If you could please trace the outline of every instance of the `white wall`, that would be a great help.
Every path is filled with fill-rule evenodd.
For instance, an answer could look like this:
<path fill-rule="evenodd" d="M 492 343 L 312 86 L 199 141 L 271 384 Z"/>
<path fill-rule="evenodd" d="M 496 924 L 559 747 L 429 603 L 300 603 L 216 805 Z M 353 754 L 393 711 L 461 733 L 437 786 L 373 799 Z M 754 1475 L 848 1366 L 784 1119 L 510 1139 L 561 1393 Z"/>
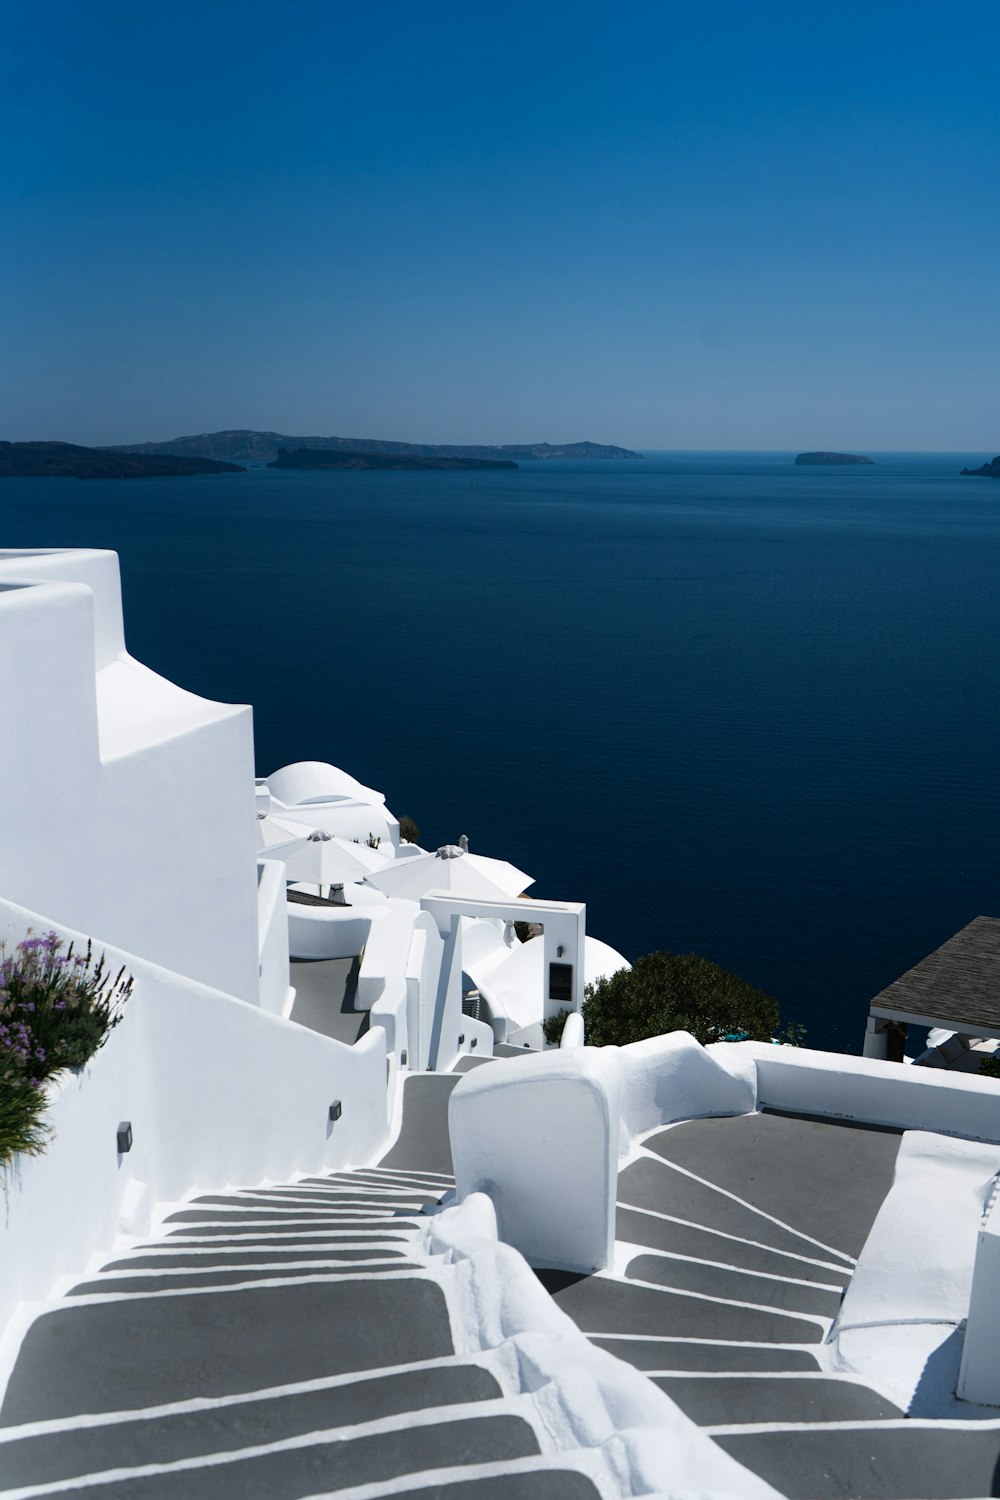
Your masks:
<path fill-rule="evenodd" d="M 886 1125 L 905 1130 L 924 1130 L 989 1142 L 1000 1142 L 1000 1092 L 993 1080 L 851 1056 L 752 1042 L 722 1044 L 755 1061 L 760 1106 Z"/>
<path fill-rule="evenodd" d="M 170 684 L 123 653 L 117 558 L 113 553 L 64 552 L 0 555 L 0 702 L 4 704 L 5 729 L 0 738 L 0 896 L 8 896 L 201 981 L 253 1001 L 258 993 L 256 850 L 250 710 L 204 701 Z"/>
<path fill-rule="evenodd" d="M 59 1276 L 83 1270 L 94 1251 L 111 1248 L 118 1230 L 145 1233 L 155 1204 L 194 1192 L 330 1170 L 375 1159 L 388 1141 L 390 1112 L 386 1092 L 386 1056 L 382 1033 L 374 1030 L 350 1048 L 231 997 L 203 987 L 107 945 L 111 969 L 124 962 L 137 981 L 122 1023 L 83 1071 L 63 1075 L 51 1087 L 54 1136 L 44 1156 L 18 1159 L 3 1174 L 5 1210 L 0 1226 L 0 1328 L 20 1300 L 44 1299 Z M 14 942 L 31 925 L 44 932 L 54 925 L 42 916 L 0 902 L 0 929 Z M 120 1120 L 132 1122 L 133 1151 L 119 1158 L 115 1131 Z M 330 1103 L 342 1100 L 342 1117 L 332 1126 L 327 1118 Z M 56 929 L 80 943 L 81 935 Z"/>
<path fill-rule="evenodd" d="M 618 1049 L 583 1048 L 539 1053 L 517 1059 L 499 1059 L 464 1076 L 450 1095 L 449 1128 L 459 1199 L 481 1192 L 487 1194 L 495 1207 L 499 1235 L 535 1266 L 556 1267 L 587 1273 L 605 1267 L 613 1255 L 621 1093 Z"/>
<path fill-rule="evenodd" d="M 284 1014 L 289 988 L 289 937 L 284 863 L 280 861 L 263 859 L 258 862 L 258 941 L 259 1003 L 261 1008 L 278 1015 Z"/>

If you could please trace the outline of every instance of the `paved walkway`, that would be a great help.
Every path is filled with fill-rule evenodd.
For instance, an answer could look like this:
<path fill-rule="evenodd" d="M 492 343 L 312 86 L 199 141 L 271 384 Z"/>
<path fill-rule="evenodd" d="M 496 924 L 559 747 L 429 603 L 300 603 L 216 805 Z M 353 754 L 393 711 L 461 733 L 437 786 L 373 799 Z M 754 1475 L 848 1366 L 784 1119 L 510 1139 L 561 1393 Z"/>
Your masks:
<path fill-rule="evenodd" d="M 368 1030 L 370 1019 L 369 1011 L 356 1009 L 357 982 L 359 963 L 357 959 L 345 958 L 329 960 L 291 959 L 290 981 L 297 991 L 290 1014 L 291 1020 L 348 1045 L 353 1045 Z"/>
<path fill-rule="evenodd" d="M 455 1078 L 426 1075 L 406 1082 L 403 1136 L 380 1166 L 261 1189 L 204 1195 L 170 1213 L 158 1237 L 105 1265 L 30 1326 L 0 1411 L 0 1492 L 71 1493 L 75 1500 L 285 1500 L 341 1492 L 441 1500 L 592 1500 L 598 1493 L 592 1481 L 553 1452 L 530 1399 L 505 1392 L 489 1361 L 457 1357 L 444 1292 L 422 1250 L 421 1213 L 449 1188 L 446 1107 Z M 400 1165 L 411 1153 L 425 1159 L 420 1169 Z"/>

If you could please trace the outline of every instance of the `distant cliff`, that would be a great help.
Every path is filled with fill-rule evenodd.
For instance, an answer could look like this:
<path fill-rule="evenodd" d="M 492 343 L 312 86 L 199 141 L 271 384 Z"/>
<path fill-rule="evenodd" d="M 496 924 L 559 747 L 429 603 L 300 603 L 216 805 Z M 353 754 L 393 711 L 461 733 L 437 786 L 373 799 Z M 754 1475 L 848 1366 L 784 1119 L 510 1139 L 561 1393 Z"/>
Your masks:
<path fill-rule="evenodd" d="M 246 471 L 240 465 L 199 457 L 129 454 L 54 441 L 8 442 L 0 440 L 0 477 L 70 477 L 84 479 L 127 479 L 157 477 L 178 477 L 197 474 Z"/>
<path fill-rule="evenodd" d="M 1000 479 L 1000 456 L 997 456 L 991 461 L 976 469 L 964 468 L 961 472 L 962 475 L 968 475 L 984 477 L 990 477 Z"/>
<path fill-rule="evenodd" d="M 298 449 L 401 456 L 471 458 L 490 460 L 547 459 L 641 459 L 642 455 L 626 448 L 587 442 L 558 445 L 548 444 L 474 445 L 418 444 L 387 440 L 287 435 L 269 431 L 228 430 L 155 442 L 112 446 L 115 452 L 204 457 L 241 463 L 268 464 L 277 458 L 280 449 L 291 451 Z"/>
<path fill-rule="evenodd" d="M 847 465 L 871 465 L 875 462 L 868 457 L 844 453 L 819 451 L 801 453 L 794 459 L 795 465 L 811 465 L 824 466 Z"/>
<path fill-rule="evenodd" d="M 441 456 L 427 456 L 345 452 L 301 448 L 292 451 L 281 448 L 276 459 L 266 466 L 279 469 L 344 470 L 348 469 L 409 470 L 421 469 L 450 470 L 517 469 L 519 465 L 511 460 L 495 460 Z"/>

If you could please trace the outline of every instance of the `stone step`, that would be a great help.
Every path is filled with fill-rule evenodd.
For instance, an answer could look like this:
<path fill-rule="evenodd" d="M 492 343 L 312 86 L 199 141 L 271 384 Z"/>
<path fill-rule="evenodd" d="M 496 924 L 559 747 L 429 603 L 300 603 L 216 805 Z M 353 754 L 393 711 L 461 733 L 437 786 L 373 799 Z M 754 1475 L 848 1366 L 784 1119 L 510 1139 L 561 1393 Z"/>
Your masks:
<path fill-rule="evenodd" d="M 263 1210 L 257 1208 L 209 1209 L 185 1209 L 169 1215 L 163 1221 L 165 1225 L 219 1223 L 224 1226 L 244 1224 L 265 1227 L 301 1223 L 308 1227 L 326 1223 L 337 1224 L 345 1218 L 364 1218 L 371 1222 L 384 1222 L 396 1217 L 418 1217 L 419 1209 L 407 1209 L 402 1216 L 389 1204 L 373 1209 L 368 1203 L 346 1202 L 336 1208 L 323 1207 L 313 1210 L 306 1208 Z"/>
<path fill-rule="evenodd" d="M 695 1338 L 685 1339 L 592 1336 L 590 1342 L 643 1371 L 710 1371 L 740 1373 L 768 1371 L 819 1371 L 819 1362 L 810 1351 L 801 1347 L 730 1342 L 714 1343 Z"/>
<path fill-rule="evenodd" d="M 383 1209 L 391 1210 L 401 1206 L 419 1213 L 425 1205 L 437 1202 L 437 1195 L 415 1192 L 410 1193 L 390 1191 L 377 1192 L 343 1191 L 325 1191 L 318 1189 L 303 1191 L 297 1194 L 250 1194 L 203 1196 L 190 1201 L 189 1208 L 215 1207 L 265 1211 L 311 1209 L 323 1210 L 334 1207 L 363 1205 L 377 1211 Z"/>
<path fill-rule="evenodd" d="M 231 1268 L 179 1269 L 175 1274 L 123 1276 L 116 1275 L 77 1284 L 68 1291 L 67 1296 L 111 1296 L 130 1295 L 145 1296 L 163 1292 L 244 1285 L 272 1280 L 284 1280 L 301 1278 L 350 1279 L 422 1270 L 416 1263 L 404 1260 L 360 1265 L 296 1265 Z"/>
<path fill-rule="evenodd" d="M 863 1384 L 834 1376 L 770 1375 L 689 1375 L 652 1376 L 654 1382 L 693 1420 L 703 1426 L 769 1423 L 872 1421 L 903 1417 L 902 1410 Z"/>
<path fill-rule="evenodd" d="M 962 1500 L 996 1494 L 1000 1460 L 1000 1431 L 995 1424 L 969 1423 L 959 1428 L 908 1421 L 898 1424 L 846 1427 L 778 1427 L 771 1431 L 713 1434 L 720 1447 L 791 1500 Z"/>
<path fill-rule="evenodd" d="M 427 1278 L 381 1276 L 121 1299 L 63 1307 L 38 1317 L 25 1335 L 0 1413 L 0 1426 L 92 1413 L 131 1410 L 200 1397 L 222 1397 L 304 1381 L 451 1356 L 453 1349 L 448 1311 L 442 1288 Z"/>
<path fill-rule="evenodd" d="M 185 1459 L 283 1441 L 296 1436 L 433 1408 L 498 1399 L 502 1392 L 494 1376 L 477 1365 L 454 1363 L 367 1376 L 314 1390 L 293 1389 L 280 1394 L 237 1399 L 205 1409 L 168 1412 L 151 1418 L 141 1417 L 72 1427 L 0 1442 L 0 1489 L 47 1484 L 117 1468 L 170 1463 Z"/>
<path fill-rule="evenodd" d="M 421 1226 L 421 1220 L 415 1216 L 411 1218 L 392 1218 L 388 1220 L 370 1220 L 366 1218 L 343 1218 L 320 1224 L 283 1224 L 277 1229 L 270 1229 L 262 1224 L 185 1224 L 178 1229 L 168 1230 L 162 1240 L 156 1242 L 156 1250 L 164 1250 L 177 1242 L 194 1244 L 205 1239 L 238 1243 L 242 1239 L 261 1245 L 270 1244 L 336 1244 L 337 1239 L 354 1243 L 359 1239 L 396 1241 L 412 1238 Z"/>
<path fill-rule="evenodd" d="M 278 1231 L 273 1227 L 269 1230 L 267 1224 L 215 1223 L 183 1225 L 168 1231 L 165 1241 L 248 1237 L 258 1239 L 262 1242 L 284 1236 L 285 1240 L 296 1239 L 308 1243 L 310 1234 L 316 1241 L 325 1241 L 327 1236 L 323 1231 L 331 1233 L 342 1232 L 354 1240 L 359 1232 L 392 1236 L 394 1230 L 399 1235 L 415 1233 L 422 1223 L 416 1216 L 372 1219 L 364 1217 L 345 1216 L 339 1220 L 283 1223 Z"/>
<path fill-rule="evenodd" d="M 753 1343 L 812 1344 L 821 1342 L 824 1334 L 823 1324 L 764 1308 L 748 1308 L 664 1289 L 642 1286 L 608 1276 L 577 1277 L 565 1272 L 539 1271 L 539 1278 L 563 1311 L 588 1335 L 609 1333 L 648 1334 Z"/>
<path fill-rule="evenodd" d="M 591 1480 L 581 1472 L 540 1464 L 536 1466 L 526 1466 L 514 1472 L 432 1481 L 418 1488 L 392 1489 L 392 1500 L 597 1500 L 599 1492 Z"/>
<path fill-rule="evenodd" d="M 452 1467 L 503 1463 L 538 1454 L 539 1446 L 532 1428 L 523 1418 L 510 1415 L 470 1416 L 432 1424 L 414 1423 L 389 1431 L 356 1435 L 343 1431 L 329 1439 L 250 1456 L 238 1456 L 204 1465 L 80 1485 L 71 1490 L 74 1500 L 292 1500 Z"/>
<path fill-rule="evenodd" d="M 821 1121 L 766 1112 L 740 1116 L 689 1121 L 645 1139 L 645 1148 L 750 1202 L 768 1214 L 850 1256 L 859 1256 L 875 1217 L 891 1185 L 901 1134 L 897 1131 L 825 1119 Z"/>
<path fill-rule="evenodd" d="M 625 1275 L 629 1279 L 655 1283 L 674 1290 L 692 1292 L 729 1301 L 753 1304 L 787 1311 L 811 1314 L 833 1320 L 839 1309 L 842 1295 L 840 1291 L 739 1270 L 733 1270 L 699 1261 L 668 1256 L 644 1254 L 636 1257 L 628 1264 Z"/>
<path fill-rule="evenodd" d="M 765 1248 L 706 1228 L 618 1206 L 616 1236 L 621 1241 L 699 1259 L 720 1262 L 744 1270 L 770 1273 L 831 1285 L 846 1285 L 850 1279 L 850 1268 L 845 1265 L 816 1264 L 808 1258 L 811 1248 L 804 1243 L 797 1255 Z M 816 1248 L 811 1254 L 817 1259 L 822 1260 L 822 1252 Z"/>
<path fill-rule="evenodd" d="M 618 1175 L 618 1198 L 622 1203 L 662 1213 L 736 1237 L 756 1241 L 771 1249 L 802 1255 L 823 1255 L 818 1247 L 801 1235 L 707 1184 L 672 1168 L 668 1163 L 646 1156 L 634 1161 Z"/>
<path fill-rule="evenodd" d="M 100 1275 L 112 1271 L 165 1270 L 177 1268 L 203 1269 L 227 1266 L 285 1263 L 290 1265 L 305 1261 L 345 1265 L 373 1259 L 402 1261 L 405 1253 L 402 1246 L 375 1245 L 342 1248 L 330 1246 L 298 1249 L 272 1248 L 229 1250 L 208 1247 L 201 1251 L 177 1249 L 172 1252 L 137 1253 L 100 1267 Z"/>

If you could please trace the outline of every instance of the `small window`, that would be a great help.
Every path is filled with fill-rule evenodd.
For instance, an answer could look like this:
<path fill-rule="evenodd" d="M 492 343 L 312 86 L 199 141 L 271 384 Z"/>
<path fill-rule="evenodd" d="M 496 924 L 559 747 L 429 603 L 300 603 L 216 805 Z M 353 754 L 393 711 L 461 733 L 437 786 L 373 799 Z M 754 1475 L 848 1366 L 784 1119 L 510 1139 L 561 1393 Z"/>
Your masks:
<path fill-rule="evenodd" d="M 573 995 L 573 966 L 565 963 L 551 963 L 549 967 L 549 999 L 565 1005 L 572 1003 Z"/>

